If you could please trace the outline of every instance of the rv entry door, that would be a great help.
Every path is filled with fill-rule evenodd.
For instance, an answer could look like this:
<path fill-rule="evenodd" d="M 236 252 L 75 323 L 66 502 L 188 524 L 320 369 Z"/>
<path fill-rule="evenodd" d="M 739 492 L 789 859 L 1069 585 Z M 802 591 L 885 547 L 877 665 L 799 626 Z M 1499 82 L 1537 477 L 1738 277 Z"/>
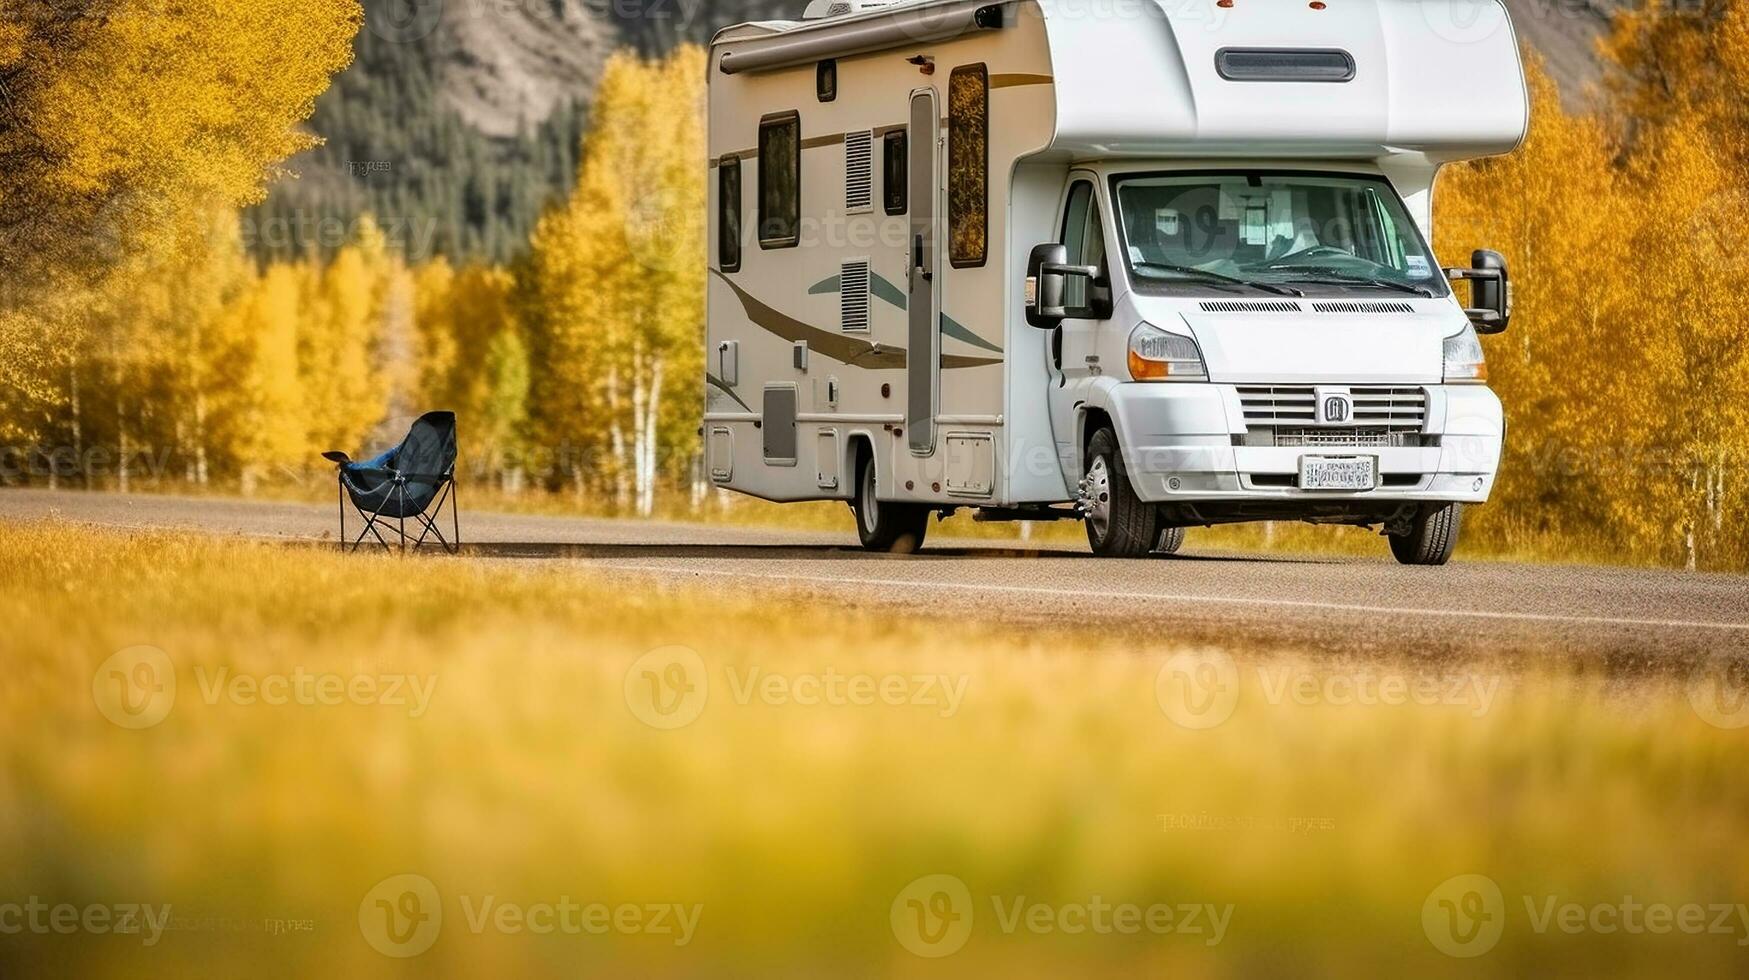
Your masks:
<path fill-rule="evenodd" d="M 939 116 L 933 89 L 916 89 L 910 97 L 909 130 L 910 243 L 908 269 L 907 439 L 910 450 L 917 455 L 930 455 L 934 450 L 939 370 L 939 278 L 937 274 L 938 236 L 938 142 Z"/>

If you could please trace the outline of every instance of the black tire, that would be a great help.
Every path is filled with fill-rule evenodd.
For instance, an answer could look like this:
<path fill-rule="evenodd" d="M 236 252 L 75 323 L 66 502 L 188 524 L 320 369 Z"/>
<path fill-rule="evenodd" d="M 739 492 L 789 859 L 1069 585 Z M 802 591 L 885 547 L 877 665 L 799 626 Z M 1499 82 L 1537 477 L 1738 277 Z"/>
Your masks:
<path fill-rule="evenodd" d="M 872 458 L 865 453 L 858 456 L 856 489 L 852 506 L 862 547 L 870 551 L 894 553 L 913 553 L 921 548 L 928 528 L 929 508 L 919 505 L 877 501 L 876 468 Z"/>
<path fill-rule="evenodd" d="M 1182 527 L 1165 527 L 1160 533 L 1154 552 L 1158 555 L 1172 555 L 1179 551 L 1185 539 L 1186 530 Z"/>
<path fill-rule="evenodd" d="M 1418 509 L 1407 533 L 1387 535 L 1393 555 L 1400 564 L 1439 566 L 1448 562 L 1455 548 L 1461 527 L 1462 504 L 1453 502 L 1441 505 L 1423 505 Z"/>
<path fill-rule="evenodd" d="M 1157 508 L 1142 501 L 1135 493 L 1128 477 L 1115 434 L 1111 428 L 1103 427 L 1096 432 L 1090 441 L 1087 454 L 1086 486 L 1083 493 L 1087 508 L 1085 522 L 1090 545 L 1095 554 L 1104 557 L 1140 558 L 1149 554 L 1161 539 Z"/>

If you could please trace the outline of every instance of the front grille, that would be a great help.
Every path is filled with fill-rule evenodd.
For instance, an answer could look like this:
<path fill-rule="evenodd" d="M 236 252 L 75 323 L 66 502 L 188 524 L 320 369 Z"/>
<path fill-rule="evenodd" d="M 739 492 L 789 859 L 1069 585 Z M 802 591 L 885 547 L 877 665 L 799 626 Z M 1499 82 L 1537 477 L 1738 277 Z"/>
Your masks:
<path fill-rule="evenodd" d="M 1425 427 L 1427 394 L 1423 388 L 1409 386 L 1350 386 L 1346 390 L 1353 403 L 1352 426 L 1317 426 L 1321 431 L 1346 432 L 1356 437 L 1365 430 L 1380 427 L 1388 432 L 1419 432 Z M 1311 386 L 1238 386 L 1238 391 L 1248 429 L 1285 427 L 1295 429 L 1312 426 L 1316 421 L 1316 389 Z"/>
<path fill-rule="evenodd" d="M 1418 387 L 1356 387 L 1350 389 L 1354 407 L 1354 420 L 1357 425 L 1382 424 L 1390 428 L 1418 431 L 1425 426 L 1427 391 Z"/>
<path fill-rule="evenodd" d="M 1411 433 L 1394 433 L 1382 427 L 1353 428 L 1275 428 L 1273 445 L 1289 447 L 1338 446 L 1345 447 L 1386 447 L 1407 445 Z"/>
<path fill-rule="evenodd" d="M 1343 449 L 1366 448 L 1405 448 L 1438 447 L 1441 443 L 1441 436 L 1405 431 L 1391 431 L 1378 427 L 1276 427 L 1261 426 L 1249 428 L 1246 434 L 1232 436 L 1233 445 L 1240 447 L 1338 448 Z"/>

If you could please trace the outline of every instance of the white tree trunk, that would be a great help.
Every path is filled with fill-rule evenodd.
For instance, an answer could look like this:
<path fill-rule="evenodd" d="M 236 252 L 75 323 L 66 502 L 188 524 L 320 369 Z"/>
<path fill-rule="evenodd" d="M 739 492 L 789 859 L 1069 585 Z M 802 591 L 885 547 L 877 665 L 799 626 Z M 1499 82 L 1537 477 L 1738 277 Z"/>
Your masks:
<path fill-rule="evenodd" d="M 610 421 L 610 446 L 612 457 L 616 505 L 623 506 L 625 502 L 626 443 L 621 417 L 618 367 L 609 369 L 607 381 L 608 413 Z"/>
<path fill-rule="evenodd" d="M 127 494 L 130 489 L 130 469 L 129 458 L 130 450 L 124 404 L 118 395 L 116 410 L 117 434 L 118 447 L 117 488 L 120 493 Z"/>
<path fill-rule="evenodd" d="M 208 481 L 208 461 L 206 443 L 207 435 L 206 416 L 207 408 L 204 392 L 197 392 L 194 401 L 194 453 L 195 483 L 204 487 Z"/>
<path fill-rule="evenodd" d="M 648 517 L 653 515 L 656 478 L 657 474 L 660 404 L 664 379 L 664 363 L 659 356 L 653 360 L 643 423 L 643 449 L 639 478 L 639 516 Z"/>
<path fill-rule="evenodd" d="M 633 359 L 633 386 L 631 415 L 632 437 L 631 481 L 632 491 L 632 501 L 639 515 L 643 515 L 643 483 L 647 430 L 644 423 L 648 402 L 648 383 L 645 375 L 643 358 L 640 354 Z"/>

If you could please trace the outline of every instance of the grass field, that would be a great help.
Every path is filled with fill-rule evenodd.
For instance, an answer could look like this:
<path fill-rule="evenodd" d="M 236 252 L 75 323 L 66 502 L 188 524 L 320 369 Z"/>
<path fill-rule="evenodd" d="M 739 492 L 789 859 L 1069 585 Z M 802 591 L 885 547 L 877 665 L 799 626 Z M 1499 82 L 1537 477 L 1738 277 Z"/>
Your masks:
<path fill-rule="evenodd" d="M 1743 779 L 1748 713 L 1681 672 L 1624 674 L 1536 654 L 1472 664 L 1402 653 L 1361 664 L 1286 650 L 1212 650 L 965 623 L 908 621 L 776 595 L 704 594 L 597 576 L 567 566 L 367 557 L 225 539 L 110 533 L 40 522 L 0 528 L 0 975 L 155 976 L 1125 976 L 1741 974 L 1749 959 L 1749 780 Z"/>

